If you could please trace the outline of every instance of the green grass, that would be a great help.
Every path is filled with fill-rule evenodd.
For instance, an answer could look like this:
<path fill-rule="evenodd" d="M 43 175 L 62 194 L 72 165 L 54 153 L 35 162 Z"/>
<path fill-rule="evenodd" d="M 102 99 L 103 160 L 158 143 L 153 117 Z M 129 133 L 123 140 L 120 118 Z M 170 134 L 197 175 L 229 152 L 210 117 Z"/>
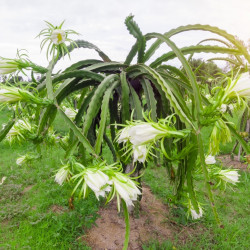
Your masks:
<path fill-rule="evenodd" d="M 169 240 L 167 240 L 160 243 L 157 241 L 150 241 L 146 244 L 142 246 L 142 249 L 145 250 L 171 250 L 175 249 L 173 243 Z"/>
<path fill-rule="evenodd" d="M 178 247 L 178 237 L 174 243 L 172 244 L 179 249 L 248 249 L 250 243 L 249 238 L 249 230 L 250 226 L 249 219 L 249 188 L 250 190 L 249 179 L 250 175 L 248 173 L 241 171 L 240 183 L 233 190 L 229 188 L 224 192 L 215 191 L 215 199 L 218 212 L 224 228 L 219 228 L 215 223 L 212 211 L 209 205 L 205 206 L 205 214 L 197 223 L 206 229 L 204 234 L 204 232 L 198 236 L 194 237 L 191 235 L 186 244 Z M 152 192 L 158 197 L 161 198 L 164 203 L 169 204 L 169 202 L 172 197 L 172 189 L 165 177 L 166 175 L 166 170 L 162 167 L 157 168 L 147 168 L 144 175 L 144 182 L 151 187 Z M 171 219 L 186 226 L 194 222 L 190 219 L 186 219 L 184 210 L 180 208 L 175 208 L 173 207 L 171 211 Z M 161 244 L 154 242 L 150 245 L 145 247 L 144 249 L 172 249 L 170 244 L 169 248 L 165 248 L 164 244 L 169 245 L 169 242 Z M 198 200 L 205 204 L 209 204 L 204 191 L 198 194 Z M 203 190 L 204 182 L 197 182 L 197 189 Z"/>
<path fill-rule="evenodd" d="M 89 249 L 84 243 L 82 239 L 77 240 L 80 236 L 84 235 L 86 231 L 94 223 L 98 216 L 97 212 L 99 208 L 99 204 L 93 194 L 86 200 L 81 199 L 74 202 L 75 207 L 73 211 L 69 209 L 68 202 L 72 189 L 69 185 L 59 186 L 54 180 L 55 170 L 60 167 L 63 156 L 63 151 L 57 147 L 43 149 L 43 157 L 27 166 L 18 166 L 15 161 L 18 156 L 34 150 L 34 146 L 28 143 L 20 145 L 14 145 L 10 146 L 7 142 L 1 142 L 0 147 L 1 152 L 0 165 L 0 180 L 3 176 L 7 177 L 6 181 L 0 187 L 0 249 L 23 249 L 27 248 L 32 249 Z M 0 124 L 6 122 L 9 112 L 5 111 L 1 111 Z"/>

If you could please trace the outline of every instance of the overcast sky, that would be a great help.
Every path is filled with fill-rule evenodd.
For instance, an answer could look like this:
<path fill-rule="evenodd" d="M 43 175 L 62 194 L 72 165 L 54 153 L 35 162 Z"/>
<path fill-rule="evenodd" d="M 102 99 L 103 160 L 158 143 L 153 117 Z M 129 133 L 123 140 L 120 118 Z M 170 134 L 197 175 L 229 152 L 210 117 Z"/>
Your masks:
<path fill-rule="evenodd" d="M 131 13 L 135 16 L 134 20 L 136 21 L 144 34 L 150 32 L 158 32 L 163 33 L 171 29 L 182 25 L 193 24 L 207 24 L 221 28 L 247 42 L 250 37 L 250 0 L 126 0 L 122 1 L 116 0 L 72 0 L 68 1 L 58 0 L 0 0 L 0 23 L 1 27 L 0 40 L 0 56 L 11 58 L 15 57 L 16 49 L 24 49 L 28 50 L 30 59 L 39 64 L 47 66 L 45 51 L 40 52 L 39 44 L 41 40 L 35 37 L 45 26 L 44 19 L 55 25 L 59 25 L 65 19 L 65 29 L 73 29 L 82 35 L 71 37 L 74 39 L 82 39 L 93 43 L 106 53 L 113 60 L 120 61 L 124 61 L 129 51 L 135 40 L 128 32 L 124 24 L 125 18 Z M 216 36 L 207 32 L 195 32 L 186 32 L 181 35 L 173 37 L 174 42 L 180 47 L 192 44 L 195 44 L 204 38 Z M 72 54 L 72 63 L 81 59 L 94 58 L 99 58 L 96 54 L 86 49 L 82 49 Z M 68 58 L 58 66 L 62 67 L 69 64 Z"/>

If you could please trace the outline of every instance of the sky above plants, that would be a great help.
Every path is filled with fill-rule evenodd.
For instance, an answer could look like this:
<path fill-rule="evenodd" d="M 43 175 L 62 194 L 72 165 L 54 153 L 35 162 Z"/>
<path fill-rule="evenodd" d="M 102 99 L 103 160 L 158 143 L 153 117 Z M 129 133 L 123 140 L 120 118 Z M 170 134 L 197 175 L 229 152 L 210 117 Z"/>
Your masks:
<path fill-rule="evenodd" d="M 244 0 L 144 0 L 128 0 L 124 1 L 112 0 L 73 0 L 69 1 L 49 0 L 1 0 L 0 15 L 1 34 L 0 47 L 0 56 L 11 58 L 15 57 L 17 49 L 26 49 L 31 60 L 45 66 L 48 64 L 46 58 L 45 53 L 41 53 L 39 46 L 41 40 L 36 37 L 41 29 L 45 28 L 44 20 L 48 21 L 55 25 L 59 25 L 65 19 L 65 29 L 73 29 L 81 34 L 80 36 L 72 36 L 73 39 L 82 39 L 93 43 L 106 53 L 113 60 L 120 61 L 124 61 L 126 56 L 134 42 L 134 38 L 128 33 L 124 24 L 125 19 L 130 13 L 135 16 L 134 20 L 137 22 L 143 33 L 152 32 L 158 32 L 163 33 L 173 28 L 183 25 L 200 23 L 219 27 L 247 42 L 250 37 L 250 17 L 249 13 L 250 9 L 250 0 Z M 216 36 L 209 33 L 203 32 L 190 32 L 178 35 L 173 38 L 174 42 L 180 47 L 198 43 L 202 39 Z M 83 50 L 72 53 L 72 62 L 85 58 L 98 58 L 95 52 L 88 50 Z M 68 65 L 68 58 L 61 62 L 61 64 Z M 167 47 L 161 49 L 167 51 Z"/>

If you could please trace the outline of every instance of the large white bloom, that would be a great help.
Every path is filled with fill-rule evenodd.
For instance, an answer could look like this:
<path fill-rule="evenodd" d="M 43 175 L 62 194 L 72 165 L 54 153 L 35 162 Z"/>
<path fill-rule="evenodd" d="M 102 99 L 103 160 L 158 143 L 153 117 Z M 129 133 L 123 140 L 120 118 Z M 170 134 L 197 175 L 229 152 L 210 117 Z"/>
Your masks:
<path fill-rule="evenodd" d="M 105 192 L 107 192 L 111 191 L 111 189 L 109 185 L 107 185 L 112 183 L 109 181 L 109 177 L 101 171 L 99 170 L 95 170 L 87 169 L 84 175 L 84 178 L 85 182 L 90 189 L 94 192 L 98 200 L 100 195 L 101 196 L 103 197 L 105 196 Z"/>
<path fill-rule="evenodd" d="M 132 161 L 136 162 L 137 161 L 143 163 L 145 162 L 147 154 L 147 149 L 146 145 L 143 145 L 139 146 L 133 146 L 133 156 L 134 160 Z"/>
<path fill-rule="evenodd" d="M 52 42 L 56 45 L 58 45 L 65 42 L 66 38 L 66 32 L 63 30 L 59 29 L 55 29 L 51 34 L 51 38 L 50 36 Z"/>
<path fill-rule="evenodd" d="M 190 210 L 190 211 L 192 219 L 195 219 L 193 220 L 201 218 L 203 214 L 203 211 L 200 205 L 198 206 L 199 208 L 199 213 L 197 214 L 198 213 L 194 210 L 193 206 Z"/>
<path fill-rule="evenodd" d="M 217 163 L 216 162 L 216 160 L 214 156 L 210 155 L 208 155 L 205 159 L 205 163 L 208 165 Z"/>
<path fill-rule="evenodd" d="M 147 123 L 143 124 L 135 125 L 128 130 L 128 134 L 130 142 L 134 145 L 136 146 L 154 140 L 158 135 L 162 135 L 166 133 L 165 132 L 157 129 L 152 126 L 151 124 Z"/>
<path fill-rule="evenodd" d="M 0 103 L 9 102 L 9 103 L 16 102 L 22 99 L 22 98 L 19 92 L 18 93 L 18 88 L 9 88 L 7 89 L 0 89 Z"/>
<path fill-rule="evenodd" d="M 244 73 L 243 73 L 238 80 L 237 79 L 235 83 L 234 81 L 234 85 L 230 92 L 236 92 L 239 96 L 244 97 L 250 98 L 250 77 L 248 72 Z"/>
<path fill-rule="evenodd" d="M 133 201 L 135 201 L 137 200 L 137 196 L 141 194 L 140 190 L 139 190 L 134 182 L 127 176 L 121 173 L 116 173 L 112 180 L 116 193 L 124 200 L 127 206 L 127 207 L 132 205 L 133 207 Z"/>
<path fill-rule="evenodd" d="M 233 184 L 234 185 L 238 182 L 240 181 L 238 180 L 240 175 L 239 176 L 238 171 L 234 170 L 226 169 L 228 170 L 220 170 L 219 173 L 218 172 L 220 178 L 225 181 Z"/>
<path fill-rule="evenodd" d="M 0 74 L 9 74 L 14 72 L 19 69 L 18 68 L 18 67 L 14 60 L 2 59 L 0 61 Z"/>

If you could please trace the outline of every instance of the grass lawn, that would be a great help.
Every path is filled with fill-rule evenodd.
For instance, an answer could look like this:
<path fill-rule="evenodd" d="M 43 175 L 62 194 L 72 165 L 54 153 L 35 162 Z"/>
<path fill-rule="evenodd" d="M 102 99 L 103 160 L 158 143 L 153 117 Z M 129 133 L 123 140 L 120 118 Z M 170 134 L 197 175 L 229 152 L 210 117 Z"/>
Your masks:
<path fill-rule="evenodd" d="M 63 156 L 63 151 L 59 148 L 43 148 L 43 158 L 36 161 L 30 166 L 21 167 L 16 164 L 17 157 L 33 150 L 35 148 L 30 144 L 15 145 L 11 146 L 6 142 L 2 142 L 0 145 L 1 156 L 0 161 L 0 180 L 3 176 L 7 177 L 6 181 L 0 187 L 0 249 L 79 249 L 89 248 L 84 245 L 82 241 L 77 241 L 78 237 L 84 234 L 85 230 L 89 228 L 96 219 L 99 205 L 93 194 L 87 199 L 74 202 L 75 207 L 73 211 L 69 209 L 68 202 L 72 189 L 69 185 L 64 185 L 63 188 L 54 182 L 55 170 L 60 167 Z M 6 122 L 7 112 L 1 111 L 1 123 Z"/>
<path fill-rule="evenodd" d="M 68 202 L 72 189 L 68 183 L 62 187 L 54 182 L 55 170 L 61 166 L 61 159 L 63 159 L 63 152 L 59 147 L 48 148 L 42 147 L 43 157 L 30 165 L 21 167 L 16 164 L 16 157 L 34 149 L 34 146 L 29 143 L 11 146 L 5 142 L 0 142 L 0 181 L 3 176 L 7 177 L 3 185 L 0 185 L 0 249 L 90 249 L 80 238 L 95 222 L 98 217 L 97 213 L 100 206 L 94 195 L 90 195 L 88 199 L 75 200 L 73 210 L 69 209 Z M 224 228 L 218 228 L 214 221 L 213 215 L 209 206 L 205 207 L 205 213 L 201 220 L 195 221 L 187 220 L 183 211 L 173 206 L 170 215 L 175 222 L 189 227 L 195 223 L 205 229 L 198 236 L 190 237 L 184 245 L 180 245 L 177 235 L 175 241 L 151 242 L 143 245 L 143 249 L 248 249 L 250 243 L 248 238 L 249 232 L 249 173 L 241 171 L 240 183 L 233 190 L 228 189 L 224 192 L 215 191 L 216 203 Z M 144 175 L 143 180 L 151 189 L 154 194 L 167 204 L 171 195 L 171 189 L 165 175 L 165 169 L 161 167 L 147 169 Z M 10 113 L 3 109 L 0 113 L 0 125 L 8 120 Z M 55 127 L 58 131 L 64 132 L 63 122 L 58 118 Z M 199 199 L 203 204 L 207 198 L 204 192 L 199 192 Z M 222 149 L 223 154 L 230 152 L 231 145 Z M 203 187 L 203 182 L 197 182 L 197 187 Z"/>
<path fill-rule="evenodd" d="M 224 228 L 219 228 L 215 223 L 212 211 L 210 206 L 206 206 L 204 216 L 198 221 L 187 220 L 184 211 L 177 208 L 172 207 L 171 211 L 173 220 L 185 226 L 190 226 L 195 223 L 200 225 L 205 228 L 205 234 L 203 230 L 199 236 L 196 235 L 193 239 L 192 234 L 186 244 L 178 247 L 178 236 L 176 241 L 171 244 L 167 242 L 161 245 L 155 242 L 148 246 L 151 248 L 145 248 L 145 249 L 172 249 L 172 245 L 179 249 L 248 249 L 250 243 L 249 238 L 249 230 L 250 226 L 249 213 L 249 188 L 250 190 L 249 180 L 250 174 L 242 171 L 241 172 L 240 182 L 234 190 L 228 189 L 224 192 L 215 191 L 215 199 L 218 212 Z M 166 170 L 162 167 L 156 169 L 152 168 L 148 168 L 144 176 L 144 182 L 149 185 L 153 193 L 167 204 L 171 195 L 171 189 L 166 181 L 165 175 Z M 202 203 L 208 200 L 204 191 L 198 194 L 198 200 Z M 202 182 L 198 182 L 198 186 L 202 189 L 204 185 Z M 164 244 L 171 247 L 166 248 Z"/>

